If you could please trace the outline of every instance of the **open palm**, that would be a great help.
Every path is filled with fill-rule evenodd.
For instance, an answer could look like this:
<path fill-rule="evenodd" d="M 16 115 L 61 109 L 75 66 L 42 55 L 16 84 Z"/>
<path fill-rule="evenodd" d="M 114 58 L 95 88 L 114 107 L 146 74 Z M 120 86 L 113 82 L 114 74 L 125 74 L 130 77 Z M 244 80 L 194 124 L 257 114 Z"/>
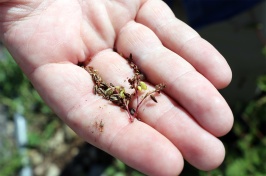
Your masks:
<path fill-rule="evenodd" d="M 232 114 L 226 102 L 218 92 L 216 88 L 223 88 L 231 81 L 231 71 L 223 57 L 207 42 L 201 38 L 196 32 L 176 18 L 168 7 L 160 0 L 41 0 L 27 1 L 7 0 L 0 0 L 0 37 L 3 42 L 45 101 L 58 115 L 65 122 L 79 135 L 92 144 L 120 159 L 129 165 L 149 175 L 177 175 L 182 171 L 183 163 L 183 158 L 196 167 L 203 170 L 209 170 L 215 168 L 224 160 L 224 148 L 222 143 L 216 138 L 225 134 L 231 129 L 233 121 Z M 118 85 L 129 87 L 125 80 L 133 75 L 132 71 L 120 53 L 127 57 L 132 52 L 134 61 L 145 75 L 149 84 L 149 88 L 159 83 L 166 83 L 166 89 L 157 98 L 160 103 L 156 104 L 151 101 L 146 101 L 141 107 L 138 114 L 141 121 L 136 120 L 131 124 L 125 111 L 93 93 L 93 83 L 89 74 L 77 64 L 86 63 L 97 69 L 105 81 Z M 114 52 L 113 48 L 117 49 L 118 53 Z M 102 129 L 99 131 L 99 123 Z"/>

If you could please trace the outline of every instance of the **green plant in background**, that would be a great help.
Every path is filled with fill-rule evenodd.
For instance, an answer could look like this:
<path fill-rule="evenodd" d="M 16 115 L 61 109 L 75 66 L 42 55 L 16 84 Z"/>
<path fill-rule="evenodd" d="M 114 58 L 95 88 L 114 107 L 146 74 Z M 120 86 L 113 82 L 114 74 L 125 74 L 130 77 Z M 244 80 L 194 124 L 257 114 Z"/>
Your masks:
<path fill-rule="evenodd" d="M 39 128 L 38 130 L 42 134 L 34 133 L 29 133 L 29 141 L 31 145 L 35 145 L 38 143 L 37 140 L 40 141 L 48 140 L 52 135 L 52 134 L 58 126 L 59 122 L 55 115 L 46 104 L 42 100 L 37 92 L 33 87 L 29 81 L 22 72 L 11 56 L 6 49 L 4 51 L 5 58 L 0 58 L 0 93 L 1 105 L 8 107 L 7 110 L 8 117 L 11 118 L 16 113 L 20 113 L 24 115 L 32 128 Z M 36 140 L 33 139 L 36 138 Z"/>
<path fill-rule="evenodd" d="M 115 159 L 112 164 L 108 167 L 106 169 L 103 174 L 103 175 L 110 176 L 144 176 L 144 175 L 137 171 L 125 165 L 124 163 L 117 159 Z"/>
<path fill-rule="evenodd" d="M 264 76 L 260 76 L 258 79 L 258 86 L 261 91 L 266 92 L 266 75 L 262 75 Z"/>
<path fill-rule="evenodd" d="M 12 153 L 14 154 L 10 157 L 7 157 L 3 158 L 3 156 L 0 160 L 0 175 L 3 176 L 11 176 L 15 175 L 15 174 L 18 170 L 22 166 L 21 161 L 20 155 L 17 153 Z"/>
<path fill-rule="evenodd" d="M 38 149 L 40 152 L 44 153 L 48 151 L 49 150 L 49 146 L 47 144 L 48 142 L 53 136 L 56 132 L 57 130 L 61 125 L 59 121 L 55 119 L 48 123 L 43 125 L 40 130 L 36 130 L 35 132 L 29 132 L 28 135 L 28 145 L 29 147 Z M 35 124 L 36 126 L 40 126 L 40 124 Z"/>
<path fill-rule="evenodd" d="M 262 49 L 262 53 L 265 57 L 266 55 L 266 45 L 264 45 Z"/>
<path fill-rule="evenodd" d="M 6 49 L 4 51 L 5 58 L 0 58 L 0 94 L 1 104 L 7 106 L 8 108 L 9 115 L 12 115 L 14 112 L 25 113 L 25 115 L 32 115 L 32 113 L 27 114 L 31 109 L 34 113 L 38 113 L 47 114 L 52 113 L 50 109 L 46 106 L 36 91 L 28 80 L 22 72 L 21 70 L 12 58 Z M 24 109 L 28 110 L 24 112 Z"/>
<path fill-rule="evenodd" d="M 226 175 L 232 175 L 237 173 L 241 175 L 266 175 L 266 135 L 266 98 L 266 77 L 265 75 L 258 78 L 258 87 L 261 91 L 259 96 L 253 100 L 248 103 L 240 117 L 236 117 L 236 121 L 232 132 L 235 136 L 235 140 L 229 145 L 228 143 L 228 148 L 229 154 L 225 162 L 227 163 Z"/>
<path fill-rule="evenodd" d="M 36 91 L 28 80 L 24 75 L 7 50 L 3 50 L 4 57 L 0 59 L 0 107 L 6 107 L 3 113 L 7 116 L 7 123 L 12 123 L 13 118 L 12 118 L 15 113 L 19 113 L 23 114 L 26 118 L 29 124 L 29 143 L 31 147 L 40 148 L 40 149 L 45 148 L 45 144 L 53 134 L 58 127 L 60 122 L 55 116 L 48 106 L 44 103 Z M 15 175 L 18 169 L 22 166 L 21 159 L 18 153 L 14 139 L 1 135 L 0 139 L 3 144 L 0 147 L 1 152 L 9 151 L 9 154 L 4 157 L 2 155 L 0 158 L 0 175 L 8 176 L 9 175 Z"/>

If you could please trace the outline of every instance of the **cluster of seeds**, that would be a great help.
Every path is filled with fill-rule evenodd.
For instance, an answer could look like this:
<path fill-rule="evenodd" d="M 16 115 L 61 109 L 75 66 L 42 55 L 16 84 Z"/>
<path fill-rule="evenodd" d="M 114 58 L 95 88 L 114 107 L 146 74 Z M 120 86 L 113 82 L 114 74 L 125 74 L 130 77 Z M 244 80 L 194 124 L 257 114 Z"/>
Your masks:
<path fill-rule="evenodd" d="M 121 86 L 114 86 L 112 83 L 108 84 L 103 81 L 98 72 L 98 71 L 93 69 L 93 67 L 88 66 L 84 68 L 89 72 L 92 77 L 93 82 L 95 83 L 94 88 L 94 93 L 97 94 L 119 106 L 124 109 L 127 109 L 131 96 L 130 94 L 125 92 L 125 88 Z"/>
<path fill-rule="evenodd" d="M 91 76 L 94 83 L 94 93 L 99 95 L 108 100 L 112 102 L 128 112 L 129 118 L 132 123 L 136 117 L 137 118 L 140 119 L 137 117 L 138 111 L 140 106 L 147 97 L 150 97 L 153 101 L 157 103 L 157 101 L 154 95 L 155 93 L 159 93 L 165 88 L 165 84 L 159 84 L 155 86 L 155 90 L 150 91 L 140 98 L 139 96 L 139 92 L 143 92 L 147 91 L 147 86 L 145 82 L 144 81 L 144 76 L 139 70 L 137 66 L 133 61 L 132 57 L 132 53 L 127 59 L 130 66 L 133 70 L 134 72 L 134 76 L 128 80 L 131 89 L 134 89 L 134 92 L 130 94 L 126 92 L 124 87 L 122 86 L 116 86 L 111 83 L 107 84 L 107 83 L 103 81 L 97 70 L 96 71 L 93 67 L 87 66 L 85 68 Z M 130 102 L 132 99 L 132 97 L 136 97 L 137 103 L 137 104 L 136 108 L 130 107 L 129 106 Z"/>

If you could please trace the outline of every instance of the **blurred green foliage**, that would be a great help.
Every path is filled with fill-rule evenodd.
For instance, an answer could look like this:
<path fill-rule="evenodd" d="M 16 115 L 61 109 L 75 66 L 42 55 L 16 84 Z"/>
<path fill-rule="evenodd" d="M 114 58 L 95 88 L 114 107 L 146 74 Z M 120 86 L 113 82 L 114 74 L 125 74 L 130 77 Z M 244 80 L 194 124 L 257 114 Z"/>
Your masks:
<path fill-rule="evenodd" d="M 103 175 L 110 176 L 144 176 L 143 174 L 125 165 L 124 163 L 117 159 L 115 159 L 113 163 L 107 168 L 106 169 L 104 173 L 103 174 Z"/>
<path fill-rule="evenodd" d="M 265 175 L 266 173 L 266 136 L 265 138 L 266 132 L 266 95 L 265 97 L 266 90 L 260 89 L 266 86 L 265 81 L 266 76 L 261 76 L 258 80 L 258 84 L 261 92 L 259 96 L 255 99 L 251 101 L 245 106 L 244 110 L 236 114 L 236 118 L 234 126 L 232 131 L 228 137 L 231 137 L 226 144 L 227 148 L 227 154 L 225 162 L 226 167 L 225 174 L 228 175 L 233 175 L 237 173 L 240 175 Z"/>
<path fill-rule="evenodd" d="M 52 111 L 50 109 L 43 101 L 38 94 L 29 81 L 22 72 L 11 56 L 5 48 L 2 52 L 4 53 L 4 57 L 0 57 L 0 106 L 4 107 L 5 112 L 0 112 L 5 114 L 9 122 L 13 120 L 13 114 L 18 113 L 23 114 L 27 119 L 30 124 L 38 124 L 38 128 L 37 125 L 29 130 L 29 146 L 41 149 L 45 148 L 45 144 L 49 138 L 53 135 L 59 123 Z M 16 175 L 17 171 L 22 166 L 21 159 L 17 150 L 15 140 L 14 138 L 4 137 L 6 136 L 2 135 L 0 137 L 1 142 L 4 144 L 1 148 L 1 152 L 9 153 L 5 156 L 0 156 L 0 175 L 7 176 L 11 176 Z M 40 119 L 40 117 L 44 117 L 47 119 L 45 121 Z"/>
<path fill-rule="evenodd" d="M 22 164 L 21 163 L 21 159 L 19 154 L 14 152 L 12 156 L 7 158 L 8 157 L 1 158 L 0 161 L 0 175 L 3 176 L 12 176 L 16 175 L 16 172 L 17 174 L 19 168 L 20 168 Z"/>
<path fill-rule="evenodd" d="M 28 133 L 28 145 L 29 147 L 38 149 L 40 152 L 44 153 L 49 151 L 49 147 L 47 144 L 49 140 L 53 137 L 57 130 L 60 126 L 61 125 L 59 120 L 55 119 L 50 122 L 41 126 L 42 126 L 40 130 L 33 130 Z M 36 126 L 40 126 L 41 125 L 37 124 Z"/>
<path fill-rule="evenodd" d="M 44 103 L 37 92 L 33 87 L 21 70 L 12 58 L 12 57 L 7 50 L 4 50 L 5 58 L 0 58 L 0 94 L 1 104 L 7 106 L 8 108 L 9 115 L 11 115 L 15 112 L 21 113 L 27 115 L 34 115 L 30 112 L 46 114 L 52 113 L 50 109 Z M 28 110 L 24 112 L 24 109 Z"/>

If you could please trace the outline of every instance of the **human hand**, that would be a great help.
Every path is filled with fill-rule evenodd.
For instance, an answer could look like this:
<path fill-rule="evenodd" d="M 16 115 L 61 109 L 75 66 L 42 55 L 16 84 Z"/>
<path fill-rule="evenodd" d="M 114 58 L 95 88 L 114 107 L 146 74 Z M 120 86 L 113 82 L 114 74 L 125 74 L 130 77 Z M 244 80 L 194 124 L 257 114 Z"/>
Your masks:
<path fill-rule="evenodd" d="M 126 1 L 88 0 L 81 1 L 69 0 L 60 1 L 34 0 L 19 1 L 15 0 L 0 0 L 0 37 L 3 42 L 44 100 L 64 122 L 68 124 L 74 131 L 88 142 L 120 159 L 130 166 L 150 175 L 177 175 L 182 171 L 183 163 L 183 158 L 196 167 L 203 170 L 210 170 L 220 165 L 223 160 L 225 152 L 223 145 L 217 137 L 224 135 L 231 129 L 233 122 L 233 117 L 230 109 L 216 88 L 224 88 L 231 80 L 231 71 L 223 57 L 209 43 L 204 40 L 191 28 L 177 19 L 168 7 L 160 0 L 141 1 L 137 0 Z M 93 94 L 93 83 L 89 74 L 77 64 L 81 63 L 87 63 L 97 69 L 106 82 L 127 86 L 125 79 L 132 76 L 132 71 L 128 65 L 126 60 L 113 50 L 114 47 L 125 56 L 133 54 L 134 61 L 145 75 L 151 86 L 160 83 L 166 83 L 166 89 L 157 98 L 159 103 L 155 105 L 147 101 L 141 107 L 137 116 L 143 121 L 135 120 L 132 124 L 128 118 L 127 113 L 99 96 Z M 102 124 L 103 131 L 97 129 L 97 124 Z"/>

